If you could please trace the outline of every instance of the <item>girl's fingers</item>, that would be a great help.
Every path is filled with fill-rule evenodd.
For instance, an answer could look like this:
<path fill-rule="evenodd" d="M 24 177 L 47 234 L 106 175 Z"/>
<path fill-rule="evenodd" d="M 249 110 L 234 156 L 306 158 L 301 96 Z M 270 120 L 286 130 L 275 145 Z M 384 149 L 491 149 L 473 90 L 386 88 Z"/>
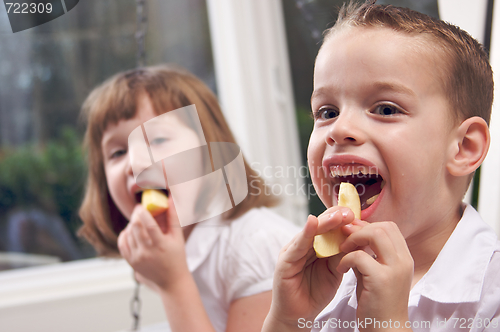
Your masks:
<path fill-rule="evenodd" d="M 134 222 L 136 223 L 132 224 L 131 232 L 136 242 L 139 246 L 143 245 L 147 247 L 151 247 L 153 244 L 153 242 L 151 238 L 146 230 L 140 222 Z"/>
<path fill-rule="evenodd" d="M 121 255 L 122 255 L 122 257 L 126 258 L 130 257 L 130 249 L 128 246 L 127 240 L 126 239 L 127 235 L 127 231 L 125 228 L 119 235 L 117 241 L 117 245 Z"/>
<path fill-rule="evenodd" d="M 131 217 L 131 224 L 140 223 L 145 229 L 143 230 L 147 233 L 149 240 L 150 245 L 156 245 L 161 242 L 162 232 L 158 224 L 153 216 L 141 205 L 137 204 L 135 207 Z"/>
<path fill-rule="evenodd" d="M 130 228 L 129 230 L 126 234 L 126 240 L 128 247 L 131 253 L 137 250 L 138 248 L 137 242 L 135 241 L 134 237 L 130 232 Z M 129 226 L 126 228 L 129 228 L 130 224 Z"/>
<path fill-rule="evenodd" d="M 167 229 L 172 232 L 173 235 L 177 237 L 179 236 L 183 236 L 183 232 L 180 223 L 173 200 L 174 199 L 169 199 L 169 208 L 165 214 L 164 215 L 165 221 L 167 225 Z"/>

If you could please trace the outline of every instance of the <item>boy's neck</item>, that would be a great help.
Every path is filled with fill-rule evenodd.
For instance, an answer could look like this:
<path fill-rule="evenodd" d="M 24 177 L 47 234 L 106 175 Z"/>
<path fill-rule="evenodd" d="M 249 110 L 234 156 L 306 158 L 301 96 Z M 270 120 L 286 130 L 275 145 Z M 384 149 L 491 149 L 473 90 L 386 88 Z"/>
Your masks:
<path fill-rule="evenodd" d="M 428 232 L 425 234 L 420 234 L 407 240 L 407 242 L 409 249 L 414 261 L 414 275 L 412 283 L 412 288 L 428 271 L 451 235 L 462 216 L 464 208 L 461 203 L 455 208 L 449 210 L 451 211 L 440 220 L 436 220 L 432 232 Z"/>

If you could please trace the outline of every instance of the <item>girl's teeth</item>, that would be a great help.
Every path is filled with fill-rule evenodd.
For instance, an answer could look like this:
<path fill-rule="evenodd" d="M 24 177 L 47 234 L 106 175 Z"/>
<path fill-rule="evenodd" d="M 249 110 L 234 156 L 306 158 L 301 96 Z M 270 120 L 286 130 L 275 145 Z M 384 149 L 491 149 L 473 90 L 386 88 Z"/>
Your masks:
<path fill-rule="evenodd" d="M 376 195 L 375 195 L 371 197 L 368 200 L 367 198 L 366 204 L 369 205 L 373 204 L 376 199 L 378 198 L 379 194 L 378 194 Z"/>

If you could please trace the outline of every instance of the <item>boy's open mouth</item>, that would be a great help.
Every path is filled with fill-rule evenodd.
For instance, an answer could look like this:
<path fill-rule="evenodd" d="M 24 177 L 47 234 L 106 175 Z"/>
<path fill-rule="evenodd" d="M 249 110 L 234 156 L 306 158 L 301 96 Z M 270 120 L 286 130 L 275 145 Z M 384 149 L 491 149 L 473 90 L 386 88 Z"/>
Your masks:
<path fill-rule="evenodd" d="M 338 199 L 339 189 L 341 182 L 348 182 L 354 185 L 358 192 L 360 199 L 361 207 L 362 211 L 372 205 L 376 200 L 385 184 L 384 179 L 379 175 L 377 166 L 368 166 L 357 164 L 347 164 L 343 165 L 330 166 L 330 174 L 334 183 L 334 190 L 335 198 Z"/>
<path fill-rule="evenodd" d="M 137 203 L 141 203 L 142 199 L 142 194 L 145 189 L 142 189 L 142 190 L 135 193 L 135 198 Z M 169 191 L 164 189 L 155 189 L 157 190 L 164 193 L 168 198 L 169 196 Z"/>

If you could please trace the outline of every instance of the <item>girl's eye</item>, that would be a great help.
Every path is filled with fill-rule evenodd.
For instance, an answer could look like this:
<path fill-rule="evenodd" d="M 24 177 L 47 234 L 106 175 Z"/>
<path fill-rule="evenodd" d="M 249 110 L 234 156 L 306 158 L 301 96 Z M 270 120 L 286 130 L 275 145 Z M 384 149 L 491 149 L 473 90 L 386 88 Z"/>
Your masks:
<path fill-rule="evenodd" d="M 125 149 L 115 150 L 110 156 L 110 159 L 112 159 L 120 157 L 125 154 L 126 154 L 127 151 Z"/>
<path fill-rule="evenodd" d="M 167 139 L 162 137 L 157 137 L 159 138 L 156 138 L 150 141 L 150 145 L 156 145 L 161 144 L 167 141 Z"/>
<path fill-rule="evenodd" d="M 382 104 L 376 106 L 372 113 L 379 115 L 386 116 L 394 115 L 398 114 L 403 113 L 399 108 L 393 105 L 387 104 Z"/>
<path fill-rule="evenodd" d="M 329 120 L 335 118 L 339 116 L 339 111 L 333 108 L 327 107 L 323 107 L 316 111 L 315 112 L 315 118 L 318 119 L 318 118 L 322 120 Z"/>

